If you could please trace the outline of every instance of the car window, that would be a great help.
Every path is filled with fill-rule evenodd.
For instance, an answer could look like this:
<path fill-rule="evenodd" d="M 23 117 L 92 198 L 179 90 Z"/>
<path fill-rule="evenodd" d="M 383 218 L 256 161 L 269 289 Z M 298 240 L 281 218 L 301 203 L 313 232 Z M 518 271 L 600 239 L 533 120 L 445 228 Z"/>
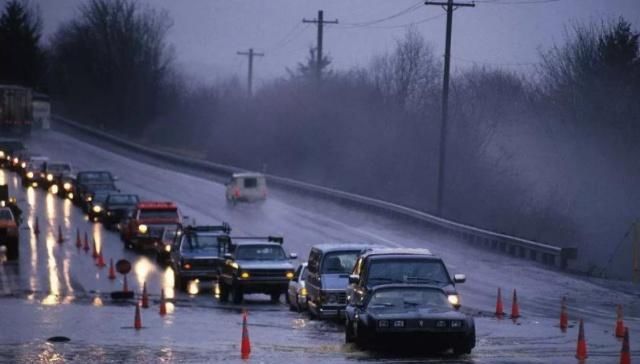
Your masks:
<path fill-rule="evenodd" d="M 80 174 L 79 173 L 78 178 L 79 182 L 83 183 L 88 182 L 96 183 L 105 182 L 111 182 L 114 180 L 109 172 L 84 172 Z"/>
<path fill-rule="evenodd" d="M 220 244 L 219 245 L 218 236 L 214 235 L 198 234 L 190 234 L 184 236 L 183 241 L 181 248 L 182 251 L 202 251 L 213 252 L 218 253 Z"/>
<path fill-rule="evenodd" d="M 8 209 L 1 209 L 0 212 L 0 220 L 5 221 L 13 221 L 13 216 L 10 210 Z"/>
<path fill-rule="evenodd" d="M 308 277 L 308 269 L 304 268 L 303 268 L 302 272 L 302 276 L 300 280 L 302 281 L 306 281 Z"/>
<path fill-rule="evenodd" d="M 349 274 L 352 270 L 356 260 L 357 260 L 360 251 L 348 251 L 346 252 L 333 252 L 326 254 L 323 260 L 321 273 L 337 274 Z"/>
<path fill-rule="evenodd" d="M 287 258 L 282 247 L 278 246 L 252 245 L 241 245 L 236 248 L 236 259 L 241 260 L 286 260 Z"/>
<path fill-rule="evenodd" d="M 314 249 L 312 249 L 311 254 L 310 252 L 309 259 L 307 268 L 310 272 L 314 273 L 317 273 L 319 269 L 320 259 L 320 252 Z"/>
<path fill-rule="evenodd" d="M 70 172 L 71 170 L 70 166 L 67 164 L 48 164 L 46 169 L 50 172 L 55 173 L 63 173 Z"/>
<path fill-rule="evenodd" d="M 249 178 L 245 177 L 243 180 L 244 186 L 244 188 L 256 188 L 258 184 L 258 182 L 257 178 Z"/>
<path fill-rule="evenodd" d="M 139 219 L 176 219 L 179 217 L 177 209 L 141 209 L 139 213 Z"/>
<path fill-rule="evenodd" d="M 368 283 L 372 285 L 388 283 L 415 283 L 438 284 L 449 284 L 449 278 L 442 262 L 438 260 L 428 259 L 399 259 L 395 260 L 385 259 L 372 260 L 368 272 Z"/>
<path fill-rule="evenodd" d="M 134 195 L 111 195 L 109 198 L 109 203 L 112 204 L 136 204 L 138 201 L 138 196 Z"/>
<path fill-rule="evenodd" d="M 432 307 L 451 308 L 451 305 L 448 301 L 446 295 L 442 292 L 435 289 L 413 288 L 390 288 L 388 289 L 379 290 L 374 293 L 369 302 L 369 306 L 396 307 L 416 306 L 421 307 L 427 306 Z"/>

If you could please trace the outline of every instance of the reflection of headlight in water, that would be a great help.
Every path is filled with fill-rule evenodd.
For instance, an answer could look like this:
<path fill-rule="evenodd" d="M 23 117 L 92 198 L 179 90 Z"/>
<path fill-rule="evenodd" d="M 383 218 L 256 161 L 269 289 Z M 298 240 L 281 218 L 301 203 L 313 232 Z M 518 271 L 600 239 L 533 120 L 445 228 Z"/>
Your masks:
<path fill-rule="evenodd" d="M 199 280 L 197 279 L 189 282 L 188 289 L 188 293 L 192 295 L 195 295 L 199 293 L 199 288 L 198 286 Z"/>
<path fill-rule="evenodd" d="M 75 199 L 74 198 L 74 194 L 71 192 L 68 193 L 68 198 L 71 200 Z"/>

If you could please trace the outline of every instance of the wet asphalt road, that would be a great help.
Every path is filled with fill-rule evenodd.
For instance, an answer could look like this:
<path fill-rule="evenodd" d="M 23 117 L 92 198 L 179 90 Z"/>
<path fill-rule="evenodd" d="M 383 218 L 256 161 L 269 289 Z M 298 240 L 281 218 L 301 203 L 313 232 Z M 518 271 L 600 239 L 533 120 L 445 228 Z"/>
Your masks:
<path fill-rule="evenodd" d="M 574 321 L 581 316 L 585 321 L 590 363 L 616 363 L 621 343 L 613 337 L 616 304 L 624 304 L 626 323 L 632 334 L 631 346 L 634 359 L 640 354 L 640 328 L 640 289 L 628 284 L 595 281 L 548 269 L 532 263 L 483 251 L 464 243 L 444 238 L 415 223 L 395 220 L 312 198 L 306 198 L 274 190 L 266 204 L 228 207 L 224 200 L 224 186 L 209 180 L 142 163 L 87 144 L 60 133 L 48 132 L 32 137 L 30 148 L 49 156 L 51 160 L 70 161 L 77 170 L 104 168 L 118 176 L 120 190 L 138 194 L 147 199 L 177 201 L 184 213 L 201 224 L 225 221 L 231 224 L 235 235 L 284 235 L 286 249 L 304 258 L 313 244 L 340 241 L 364 241 L 394 246 L 426 247 L 444 258 L 451 273 L 467 273 L 467 283 L 459 286 L 465 311 L 476 315 L 478 345 L 471 355 L 455 358 L 445 355 L 425 356 L 406 347 L 366 353 L 344 343 L 342 326 L 334 322 L 310 321 L 305 315 L 289 311 L 284 304 L 270 305 L 266 296 L 251 295 L 242 306 L 217 303 L 211 286 L 191 284 L 191 294 L 173 292 L 173 272 L 158 267 L 152 256 L 141 256 L 124 249 L 117 234 L 89 222 L 77 207 L 39 189 L 23 189 L 14 173 L 0 170 L 0 182 L 8 182 L 24 211 L 19 262 L 0 264 L 0 362 L 206 362 L 239 361 L 242 309 L 248 309 L 253 362 L 353 362 L 542 363 L 574 363 L 577 332 Z M 122 285 L 121 277 L 114 281 L 107 280 L 107 268 L 97 268 L 91 255 L 75 247 L 76 229 L 93 237 L 107 260 L 125 258 L 133 261 L 133 271 L 129 278 L 129 287 L 139 292 L 143 282 L 147 282 L 153 305 L 142 312 L 144 330 L 133 330 L 134 303 L 112 303 L 108 294 Z M 498 286 L 508 296 L 513 288 L 517 289 L 522 318 L 515 322 L 491 318 Z M 571 328 L 564 334 L 556 327 L 561 296 L 568 297 Z M 164 319 L 158 315 L 158 296 L 162 287 L 170 298 L 169 313 Z M 47 343 L 46 338 L 60 334 L 72 339 L 67 343 Z M 28 227 L 34 224 L 38 216 L 41 233 L 37 238 Z M 57 243 L 58 225 L 62 230 L 66 242 Z M 505 296 L 505 306 L 509 310 L 510 298 Z"/>

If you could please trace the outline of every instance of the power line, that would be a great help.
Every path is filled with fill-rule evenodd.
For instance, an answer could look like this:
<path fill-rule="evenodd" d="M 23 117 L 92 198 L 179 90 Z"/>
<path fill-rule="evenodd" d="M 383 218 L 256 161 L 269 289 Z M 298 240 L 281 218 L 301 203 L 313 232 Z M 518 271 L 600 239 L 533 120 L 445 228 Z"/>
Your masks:
<path fill-rule="evenodd" d="M 458 57 L 452 57 L 454 60 L 467 63 L 474 63 L 492 66 L 516 67 L 530 67 L 539 65 L 539 63 L 533 62 L 526 62 L 504 63 L 498 63 L 486 61 L 475 60 Z"/>
<path fill-rule="evenodd" d="M 372 29 L 390 29 L 405 28 L 416 25 L 423 24 L 443 17 L 447 14 L 440 14 L 421 19 L 411 22 L 402 24 L 392 25 L 369 26 L 355 27 L 348 27 L 347 29 L 363 28 Z"/>
<path fill-rule="evenodd" d="M 475 0 L 476 3 L 479 3 L 495 5 L 520 5 L 541 4 L 557 2 L 561 0 L 520 0 L 522 1 L 514 0 Z"/>
<path fill-rule="evenodd" d="M 396 18 L 414 11 L 421 8 L 423 2 L 419 0 L 419 2 L 411 6 L 391 15 L 381 18 L 365 21 L 356 22 L 352 23 L 342 23 L 343 27 L 365 27 L 377 24 Z"/>

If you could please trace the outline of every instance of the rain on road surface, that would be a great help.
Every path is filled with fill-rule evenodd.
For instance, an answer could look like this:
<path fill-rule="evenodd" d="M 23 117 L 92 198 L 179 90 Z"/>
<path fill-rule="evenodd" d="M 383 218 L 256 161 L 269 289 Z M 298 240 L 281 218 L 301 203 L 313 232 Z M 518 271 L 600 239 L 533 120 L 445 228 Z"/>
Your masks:
<path fill-rule="evenodd" d="M 576 318 L 584 317 L 589 353 L 588 363 L 617 363 L 621 343 L 613 337 L 616 303 L 625 305 L 625 324 L 630 327 L 632 356 L 637 358 L 640 351 L 640 296 L 638 287 L 616 283 L 616 289 L 608 288 L 609 282 L 592 280 L 548 269 L 530 262 L 486 252 L 461 242 L 453 241 L 413 222 L 401 221 L 316 199 L 273 190 L 268 201 L 260 205 L 226 206 L 223 186 L 213 180 L 139 162 L 136 156 L 123 157 L 61 133 L 51 131 L 34 135 L 28 146 L 54 160 L 70 161 L 76 169 L 108 169 L 120 178 L 118 185 L 122 191 L 140 194 L 141 198 L 176 201 L 184 213 L 200 224 L 229 222 L 235 234 L 285 236 L 285 250 L 298 253 L 303 261 L 314 243 L 364 241 L 395 246 L 425 247 L 442 256 L 452 273 L 466 273 L 468 282 L 459 286 L 464 311 L 475 314 L 478 340 L 472 355 L 456 358 L 446 355 L 406 354 L 411 348 L 372 352 L 364 352 L 344 343 L 343 327 L 337 322 L 310 321 L 305 314 L 290 312 L 284 304 L 269 304 L 267 296 L 249 295 L 243 305 L 218 304 L 212 286 L 191 284 L 192 295 L 173 291 L 173 273 L 156 265 L 152 256 L 139 255 L 124 249 L 117 233 L 91 223 L 77 207 L 39 189 L 23 189 L 14 173 L 0 170 L 0 183 L 6 182 L 24 210 L 19 262 L 0 264 L 0 362 L 60 362 L 73 360 L 79 362 L 240 362 L 241 310 L 248 309 L 253 362 L 322 362 L 539 363 L 574 363 L 577 335 Z M 127 258 L 134 263 L 128 286 L 139 293 L 143 282 L 147 282 L 152 301 L 151 308 L 142 310 L 143 331 L 133 330 L 134 303 L 112 303 L 108 294 L 122 285 L 121 277 L 114 281 L 107 280 L 107 268 L 97 268 L 91 255 L 75 247 L 76 228 L 93 236 L 107 260 Z M 491 318 L 498 286 L 508 296 L 513 288 L 517 289 L 522 318 L 515 322 Z M 561 296 L 567 296 L 571 328 L 563 334 L 557 326 Z M 157 314 L 160 288 L 170 297 L 169 314 L 163 318 Z M 47 343 L 46 339 L 58 335 L 70 337 L 69 343 Z M 36 238 L 27 227 L 34 224 L 37 216 L 42 233 Z M 67 241 L 57 243 L 57 230 L 60 224 Z M 509 307 L 510 297 L 505 297 L 505 306 Z"/>

